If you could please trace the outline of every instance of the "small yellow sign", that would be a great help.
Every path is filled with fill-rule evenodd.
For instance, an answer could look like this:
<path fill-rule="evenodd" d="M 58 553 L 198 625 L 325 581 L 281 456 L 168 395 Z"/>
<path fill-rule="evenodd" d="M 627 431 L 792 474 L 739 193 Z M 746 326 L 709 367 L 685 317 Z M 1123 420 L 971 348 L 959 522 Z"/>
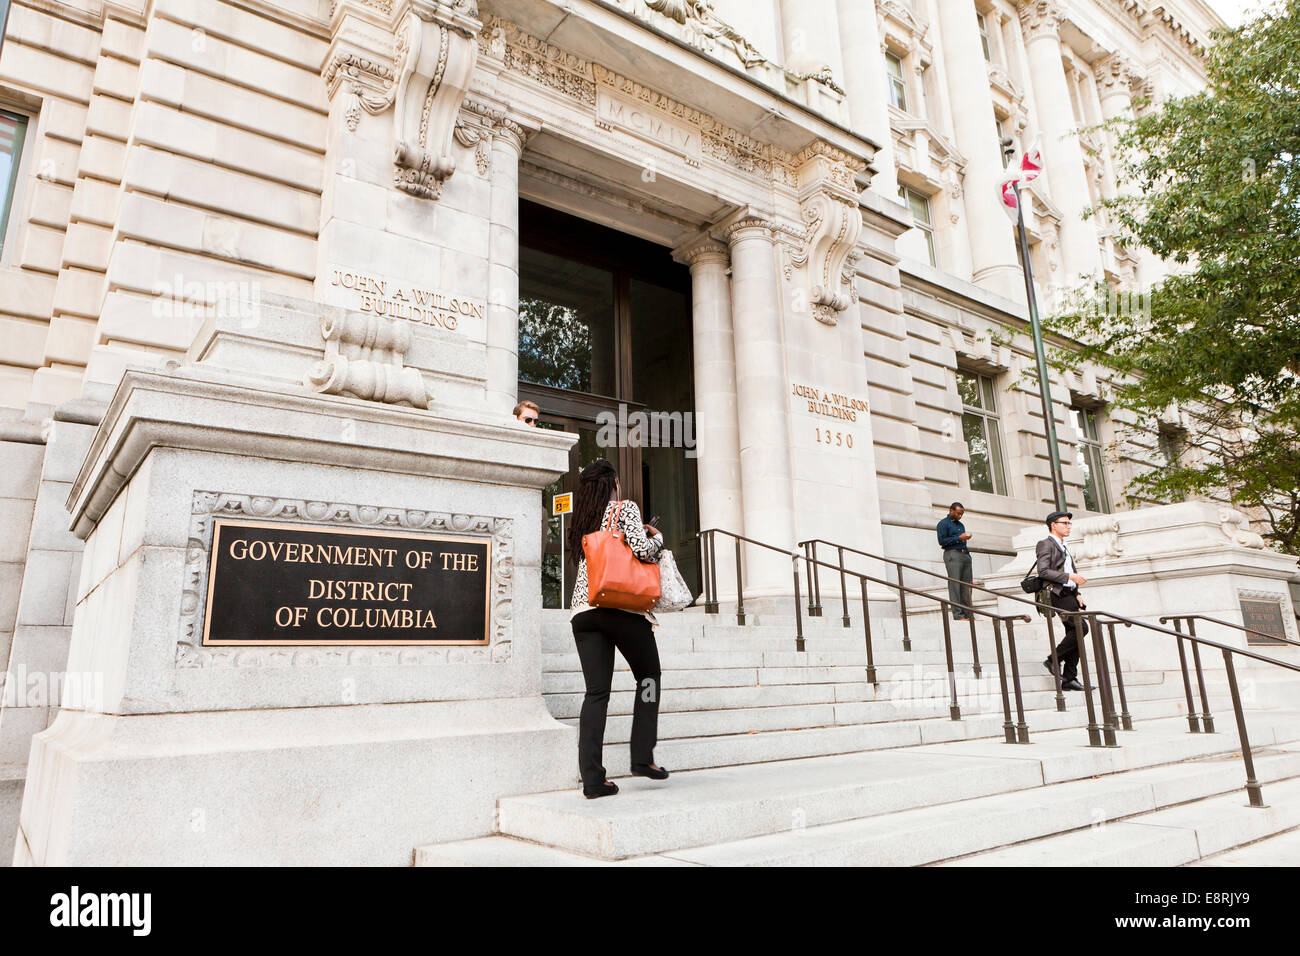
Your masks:
<path fill-rule="evenodd" d="M 572 512 L 572 502 L 573 494 L 571 493 L 558 494 L 553 497 L 553 515 L 560 515 L 567 514 Z"/>

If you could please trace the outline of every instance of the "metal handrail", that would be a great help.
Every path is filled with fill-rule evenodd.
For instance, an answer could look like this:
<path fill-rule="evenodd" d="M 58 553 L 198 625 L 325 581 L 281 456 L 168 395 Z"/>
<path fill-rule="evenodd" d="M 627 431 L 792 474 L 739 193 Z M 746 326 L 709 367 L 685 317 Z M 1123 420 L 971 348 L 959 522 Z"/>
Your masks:
<path fill-rule="evenodd" d="M 1179 614 L 1160 617 L 1160 623 L 1172 622 L 1183 620 L 1188 622 L 1189 629 L 1193 627 L 1192 621 L 1199 620 L 1234 629 L 1251 635 L 1255 635 L 1265 638 L 1271 643 L 1281 643 L 1293 646 L 1300 646 L 1300 642 L 1284 637 L 1280 637 L 1240 625 L 1199 614 Z"/>
<path fill-rule="evenodd" d="M 742 626 L 746 624 L 741 568 L 741 541 L 789 556 L 792 560 L 796 627 L 796 650 L 804 651 L 798 563 L 801 559 L 811 567 L 835 568 L 858 579 L 864 608 L 864 631 L 867 659 L 867 678 L 873 685 L 878 683 L 875 665 L 867 587 L 868 582 L 896 589 L 901 594 L 910 593 L 939 603 L 944 627 L 945 652 L 949 679 L 951 720 L 961 720 L 948 614 L 948 607 L 957 607 L 993 620 L 1004 716 L 1004 734 L 1008 743 L 1029 743 L 1015 646 L 1014 621 L 1032 621 L 1026 614 L 1001 615 L 964 605 L 870 575 L 835 565 L 722 529 L 713 528 L 698 532 L 706 570 L 702 576 L 706 590 L 705 613 L 719 613 L 716 580 L 716 534 L 726 535 L 734 540 L 737 590 L 737 623 Z M 1018 721 L 1012 722 L 1010 698 L 1001 634 L 1003 624 L 1006 628 Z M 974 620 L 972 616 L 970 627 L 975 677 L 981 676 Z"/>
<path fill-rule="evenodd" d="M 1106 746 L 1115 746 L 1113 729 L 1120 724 L 1110 696 L 1109 677 L 1103 642 L 1100 638 L 1098 617 L 1105 617 L 1115 652 L 1115 672 L 1120 673 L 1114 624 L 1135 627 L 1176 638 L 1188 709 L 1189 731 L 1214 733 L 1213 717 L 1209 714 L 1208 697 L 1199 650 L 1200 644 L 1216 648 L 1223 654 L 1247 777 L 1246 788 L 1251 807 L 1264 808 L 1261 788 L 1256 778 L 1232 655 L 1236 654 L 1297 672 L 1300 666 L 1197 636 L 1189 620 L 1189 633 L 1183 633 L 1176 620 L 1174 630 L 1107 612 L 1071 611 L 1046 607 L 1039 602 L 1010 595 L 886 557 L 821 539 L 810 539 L 799 544 L 811 555 L 815 555 L 816 545 L 821 544 L 837 548 L 841 556 L 846 552 L 897 566 L 900 585 L 903 567 L 970 587 L 999 598 L 1045 610 L 1052 653 L 1052 667 L 1058 674 L 1058 709 L 1064 709 L 1061 698 L 1052 623 L 1053 614 L 1075 619 L 1076 640 L 1085 619 L 1090 618 L 1101 693 L 1104 725 L 1096 725 L 1084 643 L 1079 639 L 1080 666 L 1089 718 L 1088 731 L 1091 746 L 1102 746 L 1102 736 Z M 1203 713 L 1196 715 L 1183 640 L 1190 640 Z"/>

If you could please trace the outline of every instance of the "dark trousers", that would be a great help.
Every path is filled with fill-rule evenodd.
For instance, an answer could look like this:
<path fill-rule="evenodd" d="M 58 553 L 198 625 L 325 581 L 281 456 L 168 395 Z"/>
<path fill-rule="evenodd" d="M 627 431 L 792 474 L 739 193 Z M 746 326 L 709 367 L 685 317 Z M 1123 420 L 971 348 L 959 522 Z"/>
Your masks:
<path fill-rule="evenodd" d="M 1060 664 L 1062 681 L 1067 681 L 1076 677 L 1079 657 L 1078 640 L 1089 633 L 1087 623 L 1073 616 L 1068 615 L 1057 617 L 1064 622 L 1065 635 L 1056 648 L 1057 659 Z M 1078 594 L 1076 588 L 1052 595 L 1052 606 L 1063 611 L 1079 611 Z"/>
<path fill-rule="evenodd" d="M 969 552 L 953 548 L 943 551 L 946 576 L 964 581 L 965 585 L 952 581 L 948 583 L 949 602 L 971 607 L 971 589 L 969 585 L 973 581 L 972 560 Z M 965 610 L 957 607 L 951 607 L 953 618 L 964 618 L 970 613 Z"/>
<path fill-rule="evenodd" d="M 653 764 L 653 749 L 657 740 L 657 720 L 661 687 L 661 667 L 652 628 L 648 620 L 641 615 L 615 609 L 595 608 L 578 614 L 571 622 L 586 687 L 579 723 L 579 766 L 584 789 L 597 789 L 606 779 L 602 755 L 608 705 L 617 648 L 630 667 L 637 683 L 630 742 L 631 764 Z"/>

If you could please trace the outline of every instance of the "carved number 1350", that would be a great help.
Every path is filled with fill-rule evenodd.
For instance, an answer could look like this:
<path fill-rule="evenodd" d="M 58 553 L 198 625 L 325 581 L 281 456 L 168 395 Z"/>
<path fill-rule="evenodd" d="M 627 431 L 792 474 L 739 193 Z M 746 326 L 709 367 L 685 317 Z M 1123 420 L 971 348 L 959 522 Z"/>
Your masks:
<path fill-rule="evenodd" d="M 817 442 L 835 446 L 853 447 L 853 434 L 838 431 L 834 432 L 817 428 Z"/>

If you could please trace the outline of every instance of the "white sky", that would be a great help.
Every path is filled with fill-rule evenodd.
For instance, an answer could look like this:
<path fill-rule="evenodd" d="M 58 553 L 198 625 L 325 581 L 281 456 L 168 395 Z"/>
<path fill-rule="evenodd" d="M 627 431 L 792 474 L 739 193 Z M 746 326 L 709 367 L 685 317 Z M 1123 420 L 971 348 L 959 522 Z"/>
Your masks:
<path fill-rule="evenodd" d="M 1237 26 L 1250 14 L 1257 11 L 1262 5 L 1262 0 L 1204 0 L 1230 26 Z"/>

